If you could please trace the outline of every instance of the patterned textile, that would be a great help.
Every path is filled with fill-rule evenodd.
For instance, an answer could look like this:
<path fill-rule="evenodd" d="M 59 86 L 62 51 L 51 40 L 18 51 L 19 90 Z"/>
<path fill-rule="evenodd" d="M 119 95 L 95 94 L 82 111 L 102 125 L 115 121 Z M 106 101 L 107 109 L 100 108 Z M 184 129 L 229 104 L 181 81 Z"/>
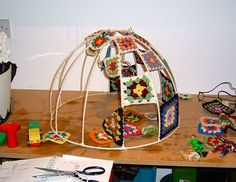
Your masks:
<path fill-rule="evenodd" d="M 136 76 L 137 72 L 136 69 L 136 65 L 133 65 L 129 66 L 123 66 L 122 72 L 122 76 L 125 77 L 127 77 Z M 112 78 L 110 76 L 110 92 L 120 91 L 120 76 L 119 76 Z"/>
<path fill-rule="evenodd" d="M 139 114 L 132 110 L 126 110 L 124 113 L 124 122 L 127 123 L 131 123 L 137 125 L 143 122 L 144 120 L 143 121 L 143 116 Z"/>
<path fill-rule="evenodd" d="M 54 142 L 60 144 L 61 144 L 65 143 L 65 139 L 68 139 L 70 135 L 70 133 L 63 131 L 58 131 L 58 133 L 52 132 L 54 131 L 50 131 L 46 133 L 45 133 L 42 138 L 43 138 L 44 141 L 49 141 Z"/>
<path fill-rule="evenodd" d="M 95 38 L 91 40 L 90 44 L 90 48 L 94 50 L 98 50 L 100 49 L 108 43 L 109 43 L 111 39 L 110 38 L 109 36 L 105 36 L 99 35 L 95 37 Z"/>
<path fill-rule="evenodd" d="M 124 37 L 117 38 L 115 41 L 118 47 L 120 53 L 125 53 L 130 52 L 136 50 L 136 48 L 137 48 L 135 43 L 133 39 L 132 38 L 128 36 L 124 36 Z"/>
<path fill-rule="evenodd" d="M 115 56 L 107 58 L 106 58 L 104 62 L 105 62 L 105 69 L 108 76 L 112 78 L 116 77 L 120 75 L 121 64 L 119 55 L 115 55 Z"/>
<path fill-rule="evenodd" d="M 165 136 L 175 128 L 178 126 L 179 120 L 179 107 L 178 96 L 177 93 L 174 97 L 167 102 L 162 105 L 161 104 L 160 111 L 160 116 L 161 122 L 160 127 L 160 139 L 164 138 Z"/>
<path fill-rule="evenodd" d="M 113 141 L 112 137 L 107 134 L 104 130 L 93 130 L 89 135 L 89 136 L 95 143 L 102 144 L 107 144 L 113 142 Z"/>
<path fill-rule="evenodd" d="M 220 113 L 224 113 L 229 115 L 235 112 L 235 110 L 230 108 L 227 106 L 223 104 L 219 101 L 218 100 L 214 100 L 212 101 L 203 103 L 202 105 L 204 109 L 205 108 L 208 111 L 214 114 L 218 114 L 219 115 Z"/>
<path fill-rule="evenodd" d="M 103 123 L 103 128 L 106 133 L 112 137 L 114 141 L 117 145 L 122 146 L 123 144 L 123 122 L 124 118 L 123 113 L 123 109 L 121 108 L 119 108 L 111 114 L 111 115 L 106 118 L 105 119 Z"/>
<path fill-rule="evenodd" d="M 149 50 L 147 52 L 143 53 L 142 52 L 142 57 L 149 71 L 153 71 L 158 69 L 162 69 L 163 67 L 162 63 L 161 62 L 157 56 L 153 51 Z"/>
<path fill-rule="evenodd" d="M 134 136 L 141 135 L 141 131 L 136 125 L 129 123 L 124 123 L 123 128 L 124 126 L 123 131 L 123 136 L 126 138 L 130 136 Z"/>
<path fill-rule="evenodd" d="M 174 87 L 170 79 L 169 79 L 161 72 L 160 71 L 161 79 L 161 83 L 162 101 L 165 102 L 166 102 L 173 98 L 175 93 Z"/>
<path fill-rule="evenodd" d="M 146 71 L 143 75 L 139 76 L 130 77 L 126 78 L 123 78 L 122 89 L 122 99 L 123 105 L 141 104 L 150 103 L 154 103 L 158 102 L 157 96 L 155 91 L 153 83 L 151 78 L 147 72 Z"/>
<path fill-rule="evenodd" d="M 198 132 L 202 134 L 211 135 L 219 135 L 223 134 L 223 128 L 222 128 L 220 120 L 217 118 L 202 117 L 201 119 L 200 117 L 200 121 L 198 127 Z"/>

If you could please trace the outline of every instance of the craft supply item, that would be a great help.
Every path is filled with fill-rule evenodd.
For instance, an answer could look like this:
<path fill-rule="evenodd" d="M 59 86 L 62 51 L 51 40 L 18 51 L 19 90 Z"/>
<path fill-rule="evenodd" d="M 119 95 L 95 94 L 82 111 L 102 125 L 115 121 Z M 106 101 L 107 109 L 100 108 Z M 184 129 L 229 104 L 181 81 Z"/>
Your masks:
<path fill-rule="evenodd" d="M 155 112 L 147 112 L 144 114 L 147 119 L 153 121 L 157 121 L 158 117 L 157 119 L 158 114 Z"/>
<path fill-rule="evenodd" d="M 6 134 L 4 132 L 0 132 L 0 146 L 5 144 L 6 138 Z"/>
<path fill-rule="evenodd" d="M 101 130 L 93 130 L 89 135 L 89 136 L 95 143 L 102 144 L 108 144 L 112 142 L 113 142 L 113 141 L 112 137 L 107 134 L 104 130 L 100 129 Z"/>
<path fill-rule="evenodd" d="M 225 145 L 224 149 L 223 150 L 220 154 L 220 157 L 223 157 L 230 152 L 236 152 L 236 143 L 232 141 L 226 139 L 222 137 L 220 137 L 220 139 Z"/>
<path fill-rule="evenodd" d="M 220 120 L 217 118 L 206 117 L 202 117 L 201 116 L 200 121 L 198 125 L 198 132 L 202 134 L 211 135 L 219 135 L 223 134 L 224 131 L 223 130 Z"/>
<path fill-rule="evenodd" d="M 0 131 L 2 131 L 6 133 L 7 137 L 7 144 L 9 148 L 13 148 L 17 147 L 17 138 L 16 134 L 19 129 L 20 131 L 20 124 L 12 123 L 3 123 L 5 124 L 0 124 Z"/>
<path fill-rule="evenodd" d="M 124 122 L 126 123 L 139 124 L 143 122 L 143 116 L 132 110 L 129 110 L 129 109 L 125 111 L 124 114 Z"/>
<path fill-rule="evenodd" d="M 215 114 L 219 115 L 220 113 L 231 114 L 235 112 L 235 110 L 223 104 L 219 101 L 217 100 L 213 100 L 213 101 L 202 103 L 203 108 L 212 113 Z"/>
<path fill-rule="evenodd" d="M 216 85 L 213 89 L 206 91 L 199 91 L 198 96 L 198 100 L 201 101 L 206 102 L 207 99 L 209 102 L 209 98 L 215 100 L 215 99 L 218 100 L 223 103 L 223 101 L 228 101 L 232 108 L 236 108 L 236 88 L 234 88 L 230 82 L 223 82 Z M 229 87 L 229 91 L 234 92 L 234 94 L 230 94 L 226 89 L 218 91 L 217 96 L 212 95 L 212 94 L 210 95 L 211 92 L 216 91 L 217 88 L 218 90 L 220 86 L 225 86 L 225 85 Z M 225 97 L 226 96 L 228 97 Z"/>
<path fill-rule="evenodd" d="M 208 153 L 208 152 L 204 150 L 204 143 L 197 139 L 193 136 L 192 139 L 191 138 L 188 142 L 189 145 L 192 145 L 194 151 L 196 152 L 201 156 L 206 157 Z"/>
<path fill-rule="evenodd" d="M 135 125 L 131 123 L 124 123 L 123 128 L 123 137 L 128 138 L 126 137 L 135 136 L 141 135 L 141 130 Z"/>
<path fill-rule="evenodd" d="M 117 145 L 122 146 L 123 142 L 123 127 L 124 115 L 123 110 L 122 108 L 118 108 L 118 109 L 111 114 L 111 115 L 106 118 L 105 119 L 103 123 L 103 128 L 106 133 L 112 137 L 114 141 Z"/>
<path fill-rule="evenodd" d="M 151 50 L 148 50 L 142 53 L 141 54 L 141 58 L 145 61 L 142 61 L 146 64 L 146 68 L 147 67 L 149 71 L 153 71 L 162 69 L 163 67 L 163 65 L 158 57 L 155 52 Z"/>
<path fill-rule="evenodd" d="M 180 154 L 186 159 L 192 161 L 199 161 L 201 157 L 198 153 L 199 152 L 191 151 L 180 151 Z"/>
<path fill-rule="evenodd" d="M 62 144 L 66 142 L 66 141 L 70 136 L 71 134 L 67 132 L 63 131 L 58 131 L 57 133 L 52 131 L 48 131 L 48 132 L 44 134 L 42 138 L 43 138 L 43 141 L 50 141 L 58 144 Z"/>
<path fill-rule="evenodd" d="M 158 127 L 153 125 L 148 125 L 150 126 L 143 127 L 142 130 L 142 135 L 145 136 L 151 136 L 157 133 L 158 129 Z"/>
<path fill-rule="evenodd" d="M 173 98 L 175 95 L 175 91 L 174 86 L 172 82 L 165 74 L 160 71 L 161 84 L 161 88 L 162 100 L 164 102 L 166 102 Z"/>
<path fill-rule="evenodd" d="M 178 96 L 176 93 L 175 96 L 171 99 L 162 105 L 161 104 L 160 111 L 160 118 L 161 122 L 160 129 L 160 136 L 161 140 L 163 138 L 175 128 L 178 126 L 179 120 L 178 121 L 179 115 L 179 105 Z"/>
<path fill-rule="evenodd" d="M 191 99 L 191 94 L 184 93 L 180 93 L 178 94 L 180 99 L 187 100 Z"/>
<path fill-rule="evenodd" d="M 231 128 L 235 130 L 236 130 L 236 116 L 231 116 L 227 115 L 224 113 L 220 113 L 219 118 L 221 122 L 221 124 L 224 130 L 228 129 L 226 128 Z"/>
<path fill-rule="evenodd" d="M 105 169 L 103 167 L 99 166 L 90 166 L 85 168 L 81 171 L 77 170 L 73 171 L 67 171 L 55 169 L 46 168 L 36 167 L 35 168 L 49 173 L 38 175 L 32 176 L 36 178 L 41 178 L 57 176 L 62 176 L 66 175 L 78 178 L 79 180 L 84 181 L 84 180 L 88 182 L 99 182 L 96 180 L 89 180 L 83 179 L 83 176 L 90 175 L 88 176 L 93 176 L 100 175 L 104 173 L 105 173 Z"/>

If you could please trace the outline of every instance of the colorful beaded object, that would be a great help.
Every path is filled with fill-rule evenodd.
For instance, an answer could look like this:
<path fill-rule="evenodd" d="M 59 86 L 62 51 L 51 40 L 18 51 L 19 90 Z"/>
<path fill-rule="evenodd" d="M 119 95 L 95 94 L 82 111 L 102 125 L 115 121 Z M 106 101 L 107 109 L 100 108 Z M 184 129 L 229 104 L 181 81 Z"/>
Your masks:
<path fill-rule="evenodd" d="M 126 110 L 124 113 L 124 122 L 129 123 L 131 123 L 136 125 L 141 123 L 145 120 L 143 120 L 143 116 L 132 110 Z"/>
<path fill-rule="evenodd" d="M 100 144 L 108 144 L 112 142 L 113 142 L 113 141 L 112 137 L 107 134 L 104 130 L 100 129 L 101 130 L 93 130 L 89 135 L 89 136 L 95 143 Z"/>
<path fill-rule="evenodd" d="M 178 121 L 179 115 L 179 106 L 178 97 L 177 93 L 174 97 L 167 102 L 162 105 L 161 104 L 160 111 L 160 117 L 161 121 L 160 130 L 160 139 L 164 138 L 165 136 L 175 128 L 179 125 L 178 124 L 179 120 Z"/>
<path fill-rule="evenodd" d="M 122 88 L 122 101 L 124 106 L 127 105 L 137 104 L 154 103 L 158 102 L 157 95 L 156 95 L 152 81 L 147 71 L 143 75 L 139 76 L 130 77 L 126 78 L 123 78 Z"/>
<path fill-rule="evenodd" d="M 125 53 L 133 51 L 135 51 L 137 47 L 136 48 L 136 44 L 133 39 L 134 38 L 132 38 L 128 36 L 122 36 L 124 37 L 117 38 L 115 41 L 118 47 L 119 51 L 119 53 Z"/>
<path fill-rule="evenodd" d="M 71 134 L 67 132 L 63 131 L 59 131 L 56 133 L 52 131 L 48 131 L 50 132 L 45 133 L 42 138 L 43 138 L 44 141 L 50 141 L 56 143 L 61 144 L 65 143 L 67 139 L 68 139 Z"/>
<path fill-rule="evenodd" d="M 223 128 L 222 128 L 220 120 L 218 118 L 202 117 L 201 116 L 200 121 L 198 125 L 198 132 L 202 134 L 211 135 L 219 135 L 223 134 Z"/>
<path fill-rule="evenodd" d="M 131 123 L 124 123 L 123 128 L 123 136 L 126 138 L 132 136 L 142 135 L 141 134 L 141 130 L 135 125 Z"/>
<path fill-rule="evenodd" d="M 103 128 L 106 133 L 112 137 L 114 141 L 117 145 L 122 146 L 123 142 L 123 122 L 124 118 L 123 114 L 123 110 L 122 108 L 118 108 L 118 109 L 111 114 L 111 115 L 106 118 L 105 119 L 103 123 Z"/>
<path fill-rule="evenodd" d="M 148 50 L 148 51 L 142 54 L 141 54 L 144 61 L 144 62 L 149 70 L 150 71 L 159 70 L 157 69 L 162 69 L 163 67 L 163 66 L 156 54 L 151 50 Z"/>
<path fill-rule="evenodd" d="M 137 65 L 133 65 L 129 66 L 123 66 L 122 72 L 122 76 L 124 77 L 128 77 L 135 76 L 137 75 L 136 66 Z M 110 92 L 120 91 L 120 76 L 119 76 L 112 78 L 110 76 L 109 82 L 110 80 Z"/>
<path fill-rule="evenodd" d="M 235 112 L 235 110 L 225 105 L 218 100 L 213 100 L 213 101 L 202 103 L 203 108 L 210 112 L 214 114 L 218 114 L 219 115 L 220 113 L 224 113 L 229 115 Z"/>
<path fill-rule="evenodd" d="M 108 76 L 112 78 L 116 77 L 120 75 L 121 65 L 120 59 L 119 55 L 115 55 L 115 56 L 107 58 L 106 58 L 104 62 L 105 62 L 105 70 Z"/>
<path fill-rule="evenodd" d="M 175 94 L 175 91 L 172 83 L 170 79 L 168 79 L 161 71 L 160 74 L 161 80 L 161 84 L 162 100 L 164 102 L 166 102 L 173 98 Z"/>
<path fill-rule="evenodd" d="M 180 151 L 180 154 L 186 159 L 190 161 L 199 161 L 201 157 L 197 152 L 193 151 Z"/>

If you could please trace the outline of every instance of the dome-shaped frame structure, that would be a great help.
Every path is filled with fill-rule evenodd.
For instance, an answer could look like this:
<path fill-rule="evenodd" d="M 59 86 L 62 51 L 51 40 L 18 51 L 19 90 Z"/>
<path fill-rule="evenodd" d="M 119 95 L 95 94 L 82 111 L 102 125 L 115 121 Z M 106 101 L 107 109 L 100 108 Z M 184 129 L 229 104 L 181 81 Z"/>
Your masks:
<path fill-rule="evenodd" d="M 85 38 L 85 41 L 71 51 L 58 68 L 52 80 L 50 90 L 50 111 L 51 115 L 50 122 L 50 126 L 53 132 L 58 133 L 58 121 L 59 109 L 63 107 L 68 103 L 74 100 L 83 99 L 83 111 L 81 125 L 81 130 L 80 143 L 66 139 L 63 140 L 82 147 L 109 150 L 116 150 L 133 149 L 147 146 L 155 144 L 165 139 L 174 133 L 179 124 L 179 101 L 175 81 L 172 73 L 166 61 L 160 54 L 148 41 L 131 30 L 112 30 L 108 29 L 95 32 Z M 120 107 L 109 116 L 105 118 L 102 124 L 103 132 L 115 142 L 115 145 L 110 146 L 90 145 L 85 142 L 85 136 L 86 114 L 88 99 L 90 91 L 88 89 L 96 63 L 110 81 L 110 93 L 114 87 L 114 83 L 119 83 L 117 92 L 120 96 Z M 155 105 L 156 110 L 158 130 L 154 141 L 126 146 L 125 137 L 125 125 L 124 121 L 125 113 L 125 108 L 130 106 L 149 105 Z M 81 95 L 63 102 L 61 98 L 64 90 L 64 84 L 68 78 L 71 70 L 81 58 L 85 58 L 83 60 L 80 77 L 80 91 Z M 131 69 L 131 64 L 125 58 L 126 53 L 133 55 L 135 65 L 141 67 L 143 71 L 138 75 L 136 71 L 136 67 L 133 67 L 134 72 L 126 74 L 125 65 Z M 86 61 L 88 57 L 93 59 L 85 84 L 83 84 L 84 78 L 84 73 Z M 157 72 L 160 80 L 160 94 L 157 93 L 152 76 L 152 72 Z M 102 53 L 106 48 L 106 55 L 102 58 Z M 119 82 L 115 82 L 111 79 L 119 79 Z"/>

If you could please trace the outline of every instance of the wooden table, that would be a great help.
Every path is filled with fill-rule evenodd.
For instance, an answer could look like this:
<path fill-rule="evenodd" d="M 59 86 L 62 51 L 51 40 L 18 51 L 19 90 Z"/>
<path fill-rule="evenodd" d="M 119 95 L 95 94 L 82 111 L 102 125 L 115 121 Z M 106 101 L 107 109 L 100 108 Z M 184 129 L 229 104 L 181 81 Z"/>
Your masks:
<path fill-rule="evenodd" d="M 192 148 L 187 143 L 193 134 L 202 141 L 204 135 L 198 134 L 197 129 L 200 117 L 205 116 L 214 116 L 202 108 L 201 103 L 197 99 L 196 95 L 189 100 L 180 100 L 180 125 L 175 133 L 165 140 L 157 144 L 143 148 L 120 151 L 113 151 L 90 149 L 77 146 L 70 143 L 66 143 L 61 145 L 49 142 L 45 142 L 39 147 L 28 147 L 27 143 L 28 121 L 34 119 L 40 120 L 41 128 L 43 132 L 50 131 L 49 120 L 50 116 L 49 109 L 49 91 L 29 90 L 12 90 L 12 112 L 7 122 L 15 122 L 21 124 L 21 130 L 17 133 L 18 147 L 14 148 L 8 148 L 7 145 L 3 146 L 0 146 L 0 158 L 32 158 L 45 156 L 69 154 L 86 157 L 91 157 L 114 160 L 114 163 L 119 164 L 133 164 L 144 165 L 167 166 L 207 167 L 236 168 L 236 153 L 230 153 L 223 158 L 220 158 L 218 153 L 211 154 L 197 162 L 188 161 L 181 156 L 179 152 L 182 150 L 187 150 Z M 85 121 L 88 122 L 88 129 L 101 127 L 101 123 L 105 117 L 108 113 L 113 111 L 119 104 L 119 98 L 115 95 L 104 95 L 100 96 L 94 96 L 88 99 L 87 114 L 91 119 Z M 73 101 L 64 106 L 60 111 L 59 126 L 59 130 L 69 131 L 72 135 L 70 139 L 75 140 L 79 137 L 80 124 L 77 121 L 82 119 L 82 107 L 78 105 L 80 101 Z M 78 92 L 67 92 L 62 94 L 65 99 L 74 97 L 78 95 Z M 226 136 L 230 140 L 236 141 L 236 135 L 234 131 L 229 131 Z M 101 122 L 94 123 L 93 123 L 97 119 L 101 120 Z M 91 126 L 89 122 L 94 124 Z M 89 139 L 85 139 L 90 143 Z"/>

